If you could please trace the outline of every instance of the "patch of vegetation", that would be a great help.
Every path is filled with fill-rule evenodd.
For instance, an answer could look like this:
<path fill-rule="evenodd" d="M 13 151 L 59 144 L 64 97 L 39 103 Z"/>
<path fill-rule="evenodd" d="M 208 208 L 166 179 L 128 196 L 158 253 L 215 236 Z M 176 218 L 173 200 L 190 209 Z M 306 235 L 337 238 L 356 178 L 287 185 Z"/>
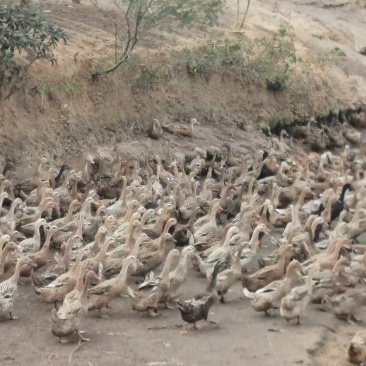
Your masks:
<path fill-rule="evenodd" d="M 282 112 L 279 112 L 271 115 L 264 121 L 263 126 L 268 126 L 272 131 L 276 131 L 279 132 L 283 129 L 292 124 L 292 120 L 289 118 L 287 114 Z"/>
<path fill-rule="evenodd" d="M 66 94 L 66 95 L 70 97 L 75 95 L 78 92 L 79 88 L 79 84 L 77 80 L 73 79 L 67 79 L 62 82 L 63 89 Z"/>
<path fill-rule="evenodd" d="M 57 86 L 55 85 L 51 85 L 53 86 L 41 86 L 37 88 L 37 92 L 41 97 L 42 103 L 44 102 L 44 98 L 52 99 L 52 98 L 57 92 Z"/>
<path fill-rule="evenodd" d="M 346 53 L 341 49 L 339 47 L 335 47 L 327 53 L 319 55 L 318 54 L 317 62 L 319 65 L 324 67 L 325 65 L 332 64 L 342 69 L 344 73 L 348 78 L 349 74 L 348 68 L 344 64 L 344 62 L 347 57 Z"/>
<path fill-rule="evenodd" d="M 41 16 L 39 10 L 27 7 L 23 8 L 12 5 L 0 5 L 0 37 L 1 41 L 0 54 L 0 101 L 8 98 L 14 91 L 16 86 L 22 79 L 31 65 L 37 60 L 45 60 L 53 64 L 57 61 L 53 53 L 53 49 L 62 40 L 66 41 L 66 34 L 58 27 L 44 20 Z M 17 57 L 21 53 L 27 56 L 22 58 Z"/>
<path fill-rule="evenodd" d="M 153 85 L 162 81 L 168 78 L 169 74 L 169 70 L 168 70 L 166 65 L 159 65 L 151 67 L 143 66 L 142 69 L 133 80 L 132 84 L 132 88 L 137 88 L 150 89 Z"/>
<path fill-rule="evenodd" d="M 313 36 L 313 37 L 318 39 L 321 40 L 325 37 L 321 34 L 316 33 L 311 35 Z"/>
<path fill-rule="evenodd" d="M 96 78 L 114 71 L 127 61 L 129 57 L 133 54 L 137 44 L 143 39 L 152 38 L 153 33 L 159 30 L 172 31 L 172 26 L 187 27 L 192 27 L 202 30 L 217 23 L 219 14 L 221 13 L 225 4 L 225 0 L 205 0 L 203 1 L 191 0 L 110 0 L 111 5 L 115 6 L 120 14 L 123 21 L 122 28 L 116 22 L 115 27 L 115 58 L 112 67 L 100 67 L 93 71 L 92 76 Z M 102 10 L 98 3 L 98 0 L 90 0 L 98 9 Z"/>

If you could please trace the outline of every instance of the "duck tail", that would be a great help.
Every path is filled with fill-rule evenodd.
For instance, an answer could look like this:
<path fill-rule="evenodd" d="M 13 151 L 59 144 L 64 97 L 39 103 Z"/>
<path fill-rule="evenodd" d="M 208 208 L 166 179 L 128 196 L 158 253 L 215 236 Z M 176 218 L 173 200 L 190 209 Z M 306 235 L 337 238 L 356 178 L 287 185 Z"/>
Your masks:
<path fill-rule="evenodd" d="M 243 288 L 243 292 L 246 297 L 252 299 L 254 298 L 254 293 L 250 292 L 247 288 Z"/>
<path fill-rule="evenodd" d="M 129 287 L 128 286 L 127 291 L 128 295 L 132 298 L 135 299 L 136 297 L 136 296 L 133 290 Z"/>

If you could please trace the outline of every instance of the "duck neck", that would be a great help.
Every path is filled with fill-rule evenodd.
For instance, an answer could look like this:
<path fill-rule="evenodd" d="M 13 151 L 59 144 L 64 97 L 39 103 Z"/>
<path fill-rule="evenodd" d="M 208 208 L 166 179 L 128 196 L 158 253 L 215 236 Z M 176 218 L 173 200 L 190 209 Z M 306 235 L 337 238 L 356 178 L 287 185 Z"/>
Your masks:
<path fill-rule="evenodd" d="M 5 198 L 5 194 L 0 194 L 0 207 L 4 206 L 3 205 L 4 200 Z"/>
<path fill-rule="evenodd" d="M 0 262 L 0 269 L 4 267 L 6 260 L 6 259 L 8 255 L 13 249 L 11 247 L 7 246 L 1 251 Z"/>
<path fill-rule="evenodd" d="M 40 242 L 41 240 L 40 235 L 41 237 L 40 232 L 40 226 L 43 224 L 41 223 L 37 223 L 34 228 L 34 237 L 33 235 L 34 240 L 36 243 L 38 248 L 39 248 L 41 243 Z"/>
<path fill-rule="evenodd" d="M 188 267 L 188 254 L 184 252 L 182 254 L 181 252 L 181 257 L 177 266 L 174 272 L 179 275 L 180 274 L 182 274 L 187 273 Z"/>
<path fill-rule="evenodd" d="M 76 236 L 82 239 L 83 235 L 83 225 L 84 221 L 85 213 L 84 211 L 81 211 L 80 214 L 78 226 L 75 235 Z"/>
<path fill-rule="evenodd" d="M 342 189 L 342 191 L 340 197 L 339 196 L 339 201 L 343 203 L 344 201 L 344 197 L 346 192 L 349 188 L 350 187 L 349 184 L 345 184 Z"/>
<path fill-rule="evenodd" d="M 91 277 L 87 272 L 87 276 L 86 274 L 84 283 L 81 281 L 82 290 L 81 293 L 80 299 L 83 300 L 88 297 L 88 289 L 92 278 Z M 82 280 L 83 280 L 83 276 L 81 276 L 81 280 Z"/>
<path fill-rule="evenodd" d="M 296 205 L 296 210 L 299 211 L 302 207 L 304 204 L 305 197 L 307 192 L 305 187 L 305 189 L 303 189 L 299 197 L 298 201 Z"/>
<path fill-rule="evenodd" d="M 45 242 L 41 250 L 42 252 L 47 253 L 49 252 L 50 243 L 52 238 L 53 232 L 50 228 L 47 234 Z"/>
<path fill-rule="evenodd" d="M 127 279 L 127 276 L 128 270 L 131 264 L 132 264 L 131 260 L 127 259 L 126 259 L 122 266 L 121 270 L 119 274 L 116 279 L 116 283 L 121 287 L 124 287 Z"/>
<path fill-rule="evenodd" d="M 21 260 L 19 260 L 15 268 L 15 271 L 12 277 L 11 276 L 11 281 L 16 284 L 18 284 L 20 277 L 21 271 L 24 264 L 25 263 Z"/>
<path fill-rule="evenodd" d="M 160 240 L 158 251 L 160 253 L 164 253 L 165 251 L 167 241 L 165 237 L 163 235 Z"/>
<path fill-rule="evenodd" d="M 144 237 L 139 237 L 134 243 L 132 249 L 129 253 L 128 255 L 136 257 L 140 246 L 145 239 Z"/>
<path fill-rule="evenodd" d="M 95 258 L 95 260 L 99 263 L 100 263 L 105 259 L 108 248 L 111 243 L 109 240 L 105 240 L 103 243 L 99 252 Z"/>
<path fill-rule="evenodd" d="M 10 209 L 7 217 L 7 220 L 11 225 L 14 221 L 15 211 L 18 206 L 19 206 L 20 202 L 13 201 L 13 202 Z"/>
<path fill-rule="evenodd" d="M 91 251 L 92 253 L 96 252 L 99 247 L 100 243 L 104 242 L 106 238 L 106 234 L 108 233 L 102 232 L 97 232 L 97 234 L 94 241 Z"/>
<path fill-rule="evenodd" d="M 238 252 L 233 262 L 232 267 L 233 273 L 236 274 L 241 275 L 242 271 L 242 267 L 240 262 L 241 256 L 243 249 L 243 247 L 241 247 L 238 251 Z"/>
<path fill-rule="evenodd" d="M 67 243 L 65 250 L 65 251 L 60 263 L 62 265 L 66 268 L 69 268 L 71 261 L 71 252 L 73 244 L 71 240 Z"/>
<path fill-rule="evenodd" d="M 139 231 L 139 227 L 138 226 L 134 226 L 129 230 L 129 234 L 126 241 L 125 246 L 126 248 L 129 252 L 133 249 L 135 242 L 134 238 L 136 233 Z"/>
<path fill-rule="evenodd" d="M 170 281 L 169 279 L 169 275 L 170 269 L 174 259 L 174 256 L 168 254 L 167 258 L 164 265 L 163 269 L 160 275 L 161 279 L 161 282 L 165 284 L 166 282 Z"/>
<path fill-rule="evenodd" d="M 123 185 L 119 200 L 121 201 L 121 207 L 125 207 L 127 202 L 127 180 L 125 176 L 122 177 Z"/>
<path fill-rule="evenodd" d="M 73 217 L 73 211 L 75 207 L 75 205 L 74 201 L 72 201 L 69 206 L 68 212 L 67 213 L 63 221 L 64 224 L 66 224 L 72 221 Z"/>
<path fill-rule="evenodd" d="M 259 227 L 257 226 L 254 230 L 251 238 L 249 244 L 252 249 L 256 251 L 258 249 L 259 243 L 259 235 L 261 231 L 261 227 Z"/>
<path fill-rule="evenodd" d="M 40 177 L 42 172 L 42 167 L 43 163 L 41 159 L 37 165 L 34 176 L 36 179 L 36 177 Z"/>

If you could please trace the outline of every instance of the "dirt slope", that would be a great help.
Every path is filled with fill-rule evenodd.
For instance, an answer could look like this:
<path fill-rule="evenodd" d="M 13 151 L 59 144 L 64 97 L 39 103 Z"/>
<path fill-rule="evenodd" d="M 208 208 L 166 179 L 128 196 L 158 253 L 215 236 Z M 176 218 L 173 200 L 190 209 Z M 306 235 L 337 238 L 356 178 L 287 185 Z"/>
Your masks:
<path fill-rule="evenodd" d="M 294 87 L 277 94 L 272 93 L 255 84 L 241 83 L 234 79 L 216 75 L 209 79 L 185 77 L 173 78 L 166 82 L 157 84 L 146 90 L 132 90 L 128 69 L 123 69 L 95 83 L 90 80 L 90 73 L 102 56 L 113 53 L 114 25 L 114 9 L 107 9 L 104 16 L 84 0 L 84 5 L 70 5 L 69 1 L 40 1 L 46 16 L 65 28 L 70 36 L 68 43 L 59 47 L 56 52 L 59 59 L 58 65 L 52 68 L 42 63 L 35 64 L 25 83 L 15 95 L 0 105 L 0 152 L 18 161 L 30 162 L 30 157 L 41 154 L 58 162 L 89 149 L 94 150 L 98 146 L 142 138 L 152 118 L 158 118 L 162 121 L 187 121 L 194 116 L 200 121 L 203 136 L 219 134 L 227 137 L 239 131 L 238 124 L 245 122 L 259 123 L 276 114 L 283 113 L 298 119 L 314 114 L 321 115 L 327 114 L 329 110 L 360 103 L 366 99 L 365 73 L 366 58 L 355 51 L 355 42 L 362 42 L 362 32 L 365 28 L 365 10 L 351 0 L 350 5 L 336 7 L 322 7 L 320 3 L 281 1 L 269 4 L 265 0 L 252 3 L 246 25 L 246 36 L 253 38 L 271 34 L 284 20 L 292 24 L 296 35 L 294 41 L 298 56 L 313 64 L 310 76 L 300 73 Z M 157 44 L 141 44 L 140 53 L 148 46 L 153 47 L 155 53 L 147 58 L 148 63 L 167 54 L 172 49 L 207 43 L 202 34 L 185 30 L 177 36 L 159 35 L 163 47 L 157 49 Z M 340 47 L 347 56 L 344 62 L 349 78 L 339 67 L 329 65 L 321 69 L 316 62 L 317 54 L 330 52 L 335 47 Z M 227 8 L 220 20 L 219 31 L 225 31 L 227 37 L 243 37 L 230 33 L 235 15 L 235 1 L 229 1 Z M 46 90 L 48 94 L 43 96 L 42 90 Z"/>

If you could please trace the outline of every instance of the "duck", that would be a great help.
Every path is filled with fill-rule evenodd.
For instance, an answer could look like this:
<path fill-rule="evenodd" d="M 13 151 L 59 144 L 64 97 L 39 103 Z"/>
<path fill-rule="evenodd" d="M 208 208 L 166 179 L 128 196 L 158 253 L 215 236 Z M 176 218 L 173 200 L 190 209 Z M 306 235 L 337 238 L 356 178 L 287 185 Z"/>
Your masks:
<path fill-rule="evenodd" d="M 313 280 L 311 292 L 311 302 L 316 303 L 321 303 L 326 295 L 331 296 L 334 294 L 342 293 L 350 289 L 345 286 L 339 281 L 339 275 L 343 267 L 349 263 L 347 258 L 341 255 L 340 257 L 334 266 L 331 270 L 327 270 L 319 271 L 319 267 L 315 265 L 312 266 L 317 269 L 316 273 L 312 273 L 312 280 Z"/>
<path fill-rule="evenodd" d="M 47 163 L 47 159 L 45 158 L 41 158 L 38 162 L 32 177 L 29 178 L 19 183 L 14 186 L 15 195 L 19 197 L 21 193 L 22 192 L 26 194 L 32 193 L 31 192 L 35 189 L 36 189 L 38 185 L 41 178 L 43 165 Z"/>
<path fill-rule="evenodd" d="M 286 244 L 280 249 L 282 249 L 277 263 L 266 267 L 259 270 L 253 274 L 249 276 L 242 275 L 242 282 L 243 288 L 245 288 L 250 292 L 254 292 L 264 287 L 274 281 L 280 280 L 285 273 L 285 269 L 287 254 L 292 252 L 292 247 L 290 244 Z"/>
<path fill-rule="evenodd" d="M 164 266 L 159 276 L 160 280 L 147 296 L 132 290 L 129 286 L 127 290 L 128 294 L 132 300 L 132 310 L 140 312 L 147 312 L 151 316 L 158 316 L 158 303 L 161 298 L 169 291 L 170 286 L 170 282 L 169 273 L 172 263 L 175 258 L 180 257 L 180 253 L 177 249 L 172 249 L 168 254 L 166 258 Z"/>
<path fill-rule="evenodd" d="M 194 251 L 194 247 L 190 246 L 186 246 L 188 247 L 183 248 L 180 254 L 180 259 L 178 264 L 174 270 L 169 273 L 170 287 L 168 291 L 164 294 L 160 300 L 160 302 L 164 304 L 168 309 L 169 307 L 168 303 L 174 301 L 177 292 L 181 286 L 182 286 L 186 279 L 188 274 L 188 258 L 192 257 Z"/>
<path fill-rule="evenodd" d="M 196 243 L 199 242 L 204 242 L 213 237 L 217 237 L 221 233 L 221 229 L 217 226 L 216 218 L 217 212 L 218 214 L 221 210 L 220 202 L 216 201 L 213 205 L 213 206 L 209 215 L 209 220 L 204 224 L 200 227 L 196 229 L 194 229 L 193 235 Z"/>
<path fill-rule="evenodd" d="M 164 261 L 165 251 L 166 246 L 168 242 L 175 243 L 175 241 L 172 235 L 167 233 L 162 236 L 160 240 L 159 247 L 156 251 L 143 253 L 139 252 L 137 255 L 137 259 L 139 260 L 136 270 L 133 275 L 143 277 L 148 273 L 152 271 L 160 265 Z"/>
<path fill-rule="evenodd" d="M 300 319 L 304 312 L 311 299 L 311 292 L 312 288 L 313 274 L 319 269 L 315 266 L 308 271 L 308 275 L 306 283 L 302 285 L 293 288 L 282 298 L 280 306 L 280 314 L 282 318 L 286 319 L 287 323 L 293 319 L 297 319 L 297 325 L 301 324 Z"/>
<path fill-rule="evenodd" d="M 50 318 L 52 334 L 57 337 L 60 343 L 68 343 L 68 337 L 74 334 L 78 335 L 81 341 L 88 341 L 91 340 L 82 336 L 84 332 L 80 330 L 80 325 L 81 319 L 88 311 L 87 296 L 87 292 L 89 285 L 92 280 L 100 280 L 93 271 L 89 271 L 85 274 L 86 270 L 82 270 L 79 275 L 77 281 L 73 290 L 66 295 L 62 305 L 58 310 L 56 308 L 52 309 Z M 84 275 L 86 277 L 84 282 Z"/>
<path fill-rule="evenodd" d="M 325 133 L 324 129 L 320 129 L 319 133 L 318 133 L 314 136 L 315 135 L 310 135 L 306 140 L 307 142 L 310 146 L 312 150 L 316 152 L 320 152 L 325 150 L 327 146 L 325 137 Z"/>
<path fill-rule="evenodd" d="M 288 294 L 291 288 L 297 270 L 301 271 L 303 269 L 300 263 L 296 260 L 292 260 L 288 266 L 286 272 L 285 278 L 281 280 L 274 281 L 264 287 L 259 289 L 255 292 L 250 292 L 247 288 L 243 288 L 243 292 L 245 296 L 251 300 L 251 305 L 254 310 L 258 312 L 264 312 L 267 316 L 269 315 L 268 311 L 272 309 L 278 309 L 278 303 L 284 296 Z"/>
<path fill-rule="evenodd" d="M 198 120 L 194 118 L 190 120 L 190 124 L 187 126 L 179 125 L 181 126 L 163 125 L 161 126 L 163 130 L 164 130 L 176 136 L 185 137 L 194 137 L 194 125 L 198 125 L 201 124 L 197 121 Z"/>
<path fill-rule="evenodd" d="M 93 287 L 88 290 L 88 311 L 98 310 L 99 317 L 103 317 L 102 310 L 105 308 L 109 308 L 109 304 L 112 300 L 116 298 L 122 293 L 126 286 L 127 277 L 128 271 L 130 267 L 137 263 L 137 258 L 133 256 L 129 256 L 122 261 L 122 267 L 120 272 L 118 276 L 114 278 L 106 280 Z"/>
<path fill-rule="evenodd" d="M 7 259 L 10 254 L 11 253 L 17 250 L 17 245 L 13 242 L 9 242 L 5 244 L 1 252 L 0 253 L 0 279 L 3 277 L 6 272 L 7 272 L 8 268 L 6 268 L 6 263 Z"/>
<path fill-rule="evenodd" d="M 217 292 L 220 297 L 220 302 L 224 304 L 226 303 L 225 296 L 231 287 L 238 281 L 242 278 L 242 266 L 240 262 L 242 252 L 245 247 L 245 244 L 242 244 L 239 249 L 235 257 L 232 261 L 230 268 L 224 270 L 219 273 L 217 277 L 217 281 L 216 288 Z"/>
<path fill-rule="evenodd" d="M 157 119 L 153 119 L 151 126 L 149 127 L 147 131 L 148 137 L 150 137 L 152 139 L 157 140 L 162 136 L 163 132 L 160 123 Z"/>
<path fill-rule="evenodd" d="M 21 272 L 23 266 L 32 264 L 31 260 L 27 258 L 22 258 L 17 261 L 14 273 L 9 279 L 4 281 L 0 283 L 0 316 L 2 317 L 8 315 L 10 320 L 14 320 L 18 318 L 13 315 L 13 303 L 14 297 L 17 291 Z"/>
<path fill-rule="evenodd" d="M 48 231 L 45 242 L 41 249 L 35 253 L 33 253 L 27 257 L 31 260 L 32 264 L 31 266 L 24 266 L 21 271 L 21 277 L 27 277 L 32 276 L 33 283 L 37 283 L 41 282 L 37 278 L 36 274 L 34 272 L 45 266 L 48 262 L 50 257 L 50 245 L 52 236 L 57 229 L 57 226 L 51 226 Z"/>
<path fill-rule="evenodd" d="M 360 141 L 361 137 L 361 133 L 360 131 L 356 131 L 352 126 L 346 123 L 343 123 L 341 127 L 344 138 L 350 143 L 353 144 L 358 144 Z"/>
<path fill-rule="evenodd" d="M 353 325 L 353 321 L 357 321 L 355 315 L 362 307 L 366 305 L 366 293 L 364 288 L 354 288 L 356 289 L 351 289 L 341 294 L 335 295 L 331 297 L 327 295 L 324 297 L 324 301 L 323 303 L 326 309 L 328 309 L 334 314 L 339 317 L 346 317 L 348 322 Z"/>
<path fill-rule="evenodd" d="M 47 303 L 53 303 L 57 307 L 57 302 L 62 302 L 67 294 L 74 288 L 81 270 L 81 265 L 80 267 L 81 260 L 84 254 L 82 249 L 77 256 L 73 266 L 72 266 L 68 272 L 62 274 L 49 284 L 47 286 L 40 288 L 35 287 L 35 292 L 40 300 Z M 73 238 L 73 240 L 77 240 L 77 238 Z"/>
<path fill-rule="evenodd" d="M 310 117 L 306 125 L 307 126 L 300 126 L 296 125 L 292 127 L 291 131 L 293 136 L 298 139 L 305 139 L 309 137 L 311 133 L 311 125 L 312 123 L 317 124 L 316 118 L 312 117 Z"/>
<path fill-rule="evenodd" d="M 217 277 L 221 269 L 223 264 L 219 262 L 217 262 L 212 273 L 211 279 L 207 287 L 206 286 L 206 291 L 196 296 L 192 299 L 182 302 L 178 302 L 177 306 L 181 314 L 182 320 L 188 323 L 193 324 L 193 328 L 197 330 L 201 328 L 196 324 L 199 321 L 204 320 L 212 324 L 217 324 L 217 322 L 208 319 L 209 312 L 211 308 L 218 300 L 218 295 L 216 289 L 216 283 Z"/>
<path fill-rule="evenodd" d="M 41 245 L 41 237 L 40 230 L 41 226 L 47 226 L 47 222 L 43 219 L 42 218 L 38 219 L 34 227 L 34 236 L 31 238 L 26 239 L 22 241 L 18 244 L 18 257 L 23 256 L 28 254 L 37 252 L 40 249 Z"/>
<path fill-rule="evenodd" d="M 234 157 L 234 156 L 231 145 L 228 143 L 224 143 L 223 146 L 224 147 L 227 149 L 227 154 L 225 164 L 229 167 L 241 166 L 242 160 L 238 158 Z"/>
<path fill-rule="evenodd" d="M 269 235 L 271 231 L 267 228 L 265 224 L 262 223 L 257 225 L 253 232 L 252 236 L 248 244 L 248 248 L 245 248 L 242 253 L 240 263 L 241 263 L 242 271 L 246 273 L 254 261 L 258 258 L 258 251 L 260 243 L 259 237 L 261 233 L 263 233 Z"/>
<path fill-rule="evenodd" d="M 347 352 L 347 361 L 353 364 L 361 366 L 365 365 L 366 359 L 366 329 L 362 329 L 362 330 L 357 331 L 353 337 L 348 347 Z"/>

